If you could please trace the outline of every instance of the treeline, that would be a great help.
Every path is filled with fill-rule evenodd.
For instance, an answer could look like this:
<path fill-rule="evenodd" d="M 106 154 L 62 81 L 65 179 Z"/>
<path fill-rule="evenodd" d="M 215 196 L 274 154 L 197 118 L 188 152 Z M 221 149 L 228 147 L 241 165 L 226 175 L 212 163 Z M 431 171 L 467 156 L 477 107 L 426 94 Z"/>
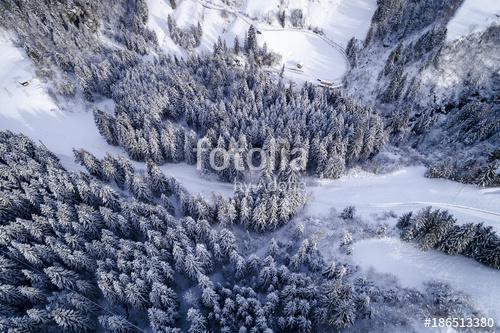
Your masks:
<path fill-rule="evenodd" d="M 486 163 L 477 160 L 471 157 L 468 159 L 464 160 L 460 158 L 451 158 L 431 164 L 425 174 L 426 177 L 433 178 L 438 178 L 449 179 L 464 183 L 471 183 L 483 187 L 491 187 L 500 186 L 500 174 L 498 171 L 500 158 L 495 156 L 498 152 L 498 150 L 491 153 Z"/>
<path fill-rule="evenodd" d="M 348 282 L 345 265 L 327 265 L 311 240 L 285 245 L 273 240 L 262 257 L 244 255 L 238 250 L 236 237 L 227 227 L 211 225 L 207 220 L 172 215 L 171 206 L 156 199 L 147 201 L 141 194 L 138 200 L 128 195 L 127 184 L 136 182 L 125 161 L 119 159 L 107 161 L 123 165 L 117 173 L 108 173 L 95 166 L 89 171 L 102 179 L 114 179 L 114 185 L 122 184 L 124 191 L 117 191 L 86 173 L 69 173 L 63 169 L 53 154 L 22 135 L 0 132 L 0 307 L 0 331 L 45 332 L 63 331 L 72 332 L 104 331 L 120 333 L 147 330 L 158 332 L 250 331 L 309 332 L 349 327 L 358 319 L 369 318 L 371 312 L 369 294 L 374 292 L 372 286 Z M 87 165 L 96 164 L 82 151 L 76 155 Z M 145 186 L 152 194 L 162 186 L 151 181 Z"/>
<path fill-rule="evenodd" d="M 406 241 L 416 242 L 422 250 L 436 249 L 444 252 L 450 255 L 464 255 L 493 268 L 500 269 L 500 237 L 493 231 L 491 226 L 485 226 L 481 223 L 477 224 L 470 223 L 458 225 L 456 219 L 446 211 L 442 210 L 433 210 L 429 206 L 415 214 L 411 213 L 403 215 L 399 220 L 397 226 L 401 231 L 401 238 Z"/>

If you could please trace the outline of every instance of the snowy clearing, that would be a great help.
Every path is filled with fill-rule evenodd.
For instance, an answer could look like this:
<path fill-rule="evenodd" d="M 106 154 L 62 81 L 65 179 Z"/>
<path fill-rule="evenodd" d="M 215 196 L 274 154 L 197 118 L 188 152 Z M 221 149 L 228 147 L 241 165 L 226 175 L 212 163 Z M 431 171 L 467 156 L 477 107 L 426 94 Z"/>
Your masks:
<path fill-rule="evenodd" d="M 263 31 L 262 35 L 259 39 L 261 44 L 266 43 L 270 50 L 282 55 L 282 61 L 285 66 L 285 76 L 292 81 L 300 83 L 320 79 L 335 82 L 339 81 L 347 70 L 348 66 L 344 55 L 339 50 L 328 43 L 318 35 L 311 32 L 294 30 L 277 30 L 273 31 Z M 302 69 L 297 68 L 297 64 L 304 64 Z"/>
<path fill-rule="evenodd" d="M 457 218 L 459 223 L 480 222 L 493 226 L 495 230 L 500 231 L 500 188 L 482 189 L 476 186 L 462 184 L 444 179 L 430 179 L 424 177 L 425 167 L 408 167 L 389 174 L 377 175 L 366 173 L 357 174 L 352 173 L 337 180 L 323 180 L 316 186 L 311 186 L 307 188 L 312 194 L 312 198 L 306 208 L 306 214 L 323 216 L 332 208 L 340 210 L 349 205 L 354 205 L 359 215 L 368 220 L 378 219 L 381 213 L 391 210 L 398 215 L 407 212 L 429 206 L 448 210 Z"/>
<path fill-rule="evenodd" d="M 395 275 L 403 286 L 413 288 L 422 288 L 424 282 L 434 280 L 446 282 L 456 289 L 468 294 L 474 302 L 476 307 L 492 318 L 497 322 L 500 320 L 500 283 L 500 272 L 463 256 L 450 256 L 437 251 L 432 251 L 423 252 L 410 243 L 405 243 L 397 239 L 389 238 L 364 240 L 354 244 L 352 254 L 354 262 L 366 270 L 372 268 L 377 272 Z"/>
<path fill-rule="evenodd" d="M 447 25 L 447 40 L 452 41 L 475 32 L 483 30 L 493 24 L 500 24 L 500 1 L 484 0 L 465 0 L 454 16 Z"/>
<path fill-rule="evenodd" d="M 252 0 L 246 2 L 246 6 L 244 12 L 253 18 L 259 18 L 263 20 L 272 20 L 273 25 L 278 26 L 277 17 L 279 9 L 287 9 L 288 12 L 294 9 L 301 9 L 304 14 L 305 20 L 305 26 L 317 27 L 323 30 L 326 36 L 345 47 L 350 38 L 355 37 L 363 41 L 369 29 L 373 14 L 377 6 L 376 0 L 320 0 L 316 1 L 294 0 L 283 1 L 277 0 Z M 290 41 L 295 43 L 296 41 L 292 39 Z"/>
<path fill-rule="evenodd" d="M 348 30 L 361 27 L 361 22 L 355 22 L 359 13 L 349 6 L 346 1 L 332 3 L 334 9 L 326 11 L 331 14 L 325 18 L 326 22 L 335 22 L 335 27 L 327 30 L 332 32 L 332 37 L 328 33 L 324 37 L 307 29 L 283 28 L 248 18 L 245 14 L 235 9 L 222 5 L 216 5 L 202 1 L 188 0 L 181 2 L 174 11 L 166 0 L 147 0 L 149 11 L 148 27 L 154 31 L 157 35 L 160 46 L 168 53 L 179 55 L 188 54 L 171 40 L 166 18 L 171 14 L 180 28 L 186 28 L 193 22 L 201 22 L 203 29 L 201 44 L 196 51 L 202 53 L 210 52 L 220 35 L 227 45 L 232 46 L 236 35 L 242 43 L 250 24 L 254 24 L 261 33 L 258 37 L 260 44 L 267 43 L 270 50 L 282 55 L 286 78 L 300 84 L 307 82 L 318 83 L 318 79 L 335 82 L 339 81 L 349 67 L 342 48 L 346 46 L 349 39 L 353 36 L 363 39 L 369 26 L 372 10 L 369 14 L 370 18 L 363 16 L 360 21 L 366 22 L 360 30 Z M 329 8 L 325 3 L 317 3 L 323 6 L 311 8 L 311 15 L 315 15 Z M 361 8 L 365 8 L 370 1 L 359 1 L 353 3 Z M 296 66 L 300 63 L 304 63 L 304 68 L 300 71 Z M 280 71 L 282 63 L 274 69 Z M 355 17 L 346 17 L 355 12 Z"/>
<path fill-rule="evenodd" d="M 16 133 L 23 133 L 36 141 L 40 140 L 46 147 L 58 155 L 65 166 L 71 166 L 73 162 L 72 148 L 83 147 L 101 157 L 108 151 L 116 149 L 106 144 L 98 132 L 91 112 L 83 108 L 72 105 L 71 110 L 78 110 L 71 112 L 59 109 L 47 92 L 43 82 L 36 78 L 34 66 L 24 53 L 24 50 L 14 46 L 7 36 L 0 36 L 0 48 L 2 56 L 0 60 L 0 99 L 2 103 L 0 110 L 0 130 L 10 130 Z M 28 86 L 19 84 L 28 80 Z M 102 105 L 105 109 L 106 105 Z"/>
<path fill-rule="evenodd" d="M 225 198 L 229 198 L 233 195 L 234 185 L 230 183 L 223 183 L 218 181 L 212 177 L 208 176 L 204 177 L 194 166 L 183 163 L 176 164 L 168 163 L 160 167 L 164 174 L 175 177 L 190 193 L 197 194 L 201 194 L 205 199 L 210 199 L 215 192 L 222 194 Z M 145 168 L 144 163 L 139 163 L 142 164 L 142 168 Z"/>

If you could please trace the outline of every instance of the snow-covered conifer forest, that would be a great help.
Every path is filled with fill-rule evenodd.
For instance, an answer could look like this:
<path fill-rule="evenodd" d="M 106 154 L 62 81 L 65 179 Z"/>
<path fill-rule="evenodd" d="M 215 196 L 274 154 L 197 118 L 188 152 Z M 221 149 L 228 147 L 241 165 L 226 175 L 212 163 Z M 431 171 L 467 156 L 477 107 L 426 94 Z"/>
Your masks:
<path fill-rule="evenodd" d="M 185 332 L 194 333 L 211 332 L 497 332 L 500 328 L 500 2 L 486 0 L 4 0 L 0 1 L 0 332 Z"/>

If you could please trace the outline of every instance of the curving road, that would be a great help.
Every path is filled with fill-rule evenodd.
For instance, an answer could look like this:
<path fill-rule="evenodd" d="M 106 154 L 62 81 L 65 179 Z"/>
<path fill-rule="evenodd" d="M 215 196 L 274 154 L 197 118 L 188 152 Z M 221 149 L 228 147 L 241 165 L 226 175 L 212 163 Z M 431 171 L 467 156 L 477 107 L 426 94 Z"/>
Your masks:
<path fill-rule="evenodd" d="M 284 28 L 275 28 L 260 24 L 260 22 L 256 22 L 249 18 L 244 12 L 240 10 L 236 10 L 230 7 L 211 3 L 203 0 L 198 0 L 198 3 L 203 7 L 209 9 L 223 11 L 228 12 L 236 16 L 250 26 L 251 25 L 255 26 L 258 31 L 265 32 L 299 32 L 310 35 L 323 40 L 327 44 L 338 51 L 342 56 L 345 62 L 347 70 L 350 68 L 350 63 L 347 57 L 346 51 L 343 46 L 324 35 L 316 33 L 310 30 L 301 28 L 294 28 L 290 27 Z M 332 88 L 342 87 L 342 82 L 335 82 Z"/>

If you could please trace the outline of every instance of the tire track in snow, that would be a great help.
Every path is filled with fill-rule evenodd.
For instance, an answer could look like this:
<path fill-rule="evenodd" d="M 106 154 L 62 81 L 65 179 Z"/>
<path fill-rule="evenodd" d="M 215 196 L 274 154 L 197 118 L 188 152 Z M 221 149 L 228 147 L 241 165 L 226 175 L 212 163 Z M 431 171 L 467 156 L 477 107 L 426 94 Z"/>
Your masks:
<path fill-rule="evenodd" d="M 454 204 L 437 202 L 414 201 L 412 202 L 404 202 L 382 203 L 377 203 L 369 204 L 369 206 L 376 207 L 384 208 L 388 207 L 407 206 L 418 205 L 429 206 L 448 209 L 461 211 L 477 217 L 487 216 L 491 218 L 496 221 L 500 221 L 500 213 L 476 208 L 472 207 Z"/>
<path fill-rule="evenodd" d="M 500 217 L 500 213 L 490 211 L 476 208 L 467 206 L 453 204 L 436 202 L 415 201 L 413 202 L 402 202 L 390 203 L 386 203 L 372 204 L 375 205 L 379 205 L 380 207 L 384 206 L 388 206 L 409 205 L 418 204 L 439 207 L 443 207 L 450 208 L 448 207 L 457 208 L 479 212 L 493 215 L 498 216 Z"/>

